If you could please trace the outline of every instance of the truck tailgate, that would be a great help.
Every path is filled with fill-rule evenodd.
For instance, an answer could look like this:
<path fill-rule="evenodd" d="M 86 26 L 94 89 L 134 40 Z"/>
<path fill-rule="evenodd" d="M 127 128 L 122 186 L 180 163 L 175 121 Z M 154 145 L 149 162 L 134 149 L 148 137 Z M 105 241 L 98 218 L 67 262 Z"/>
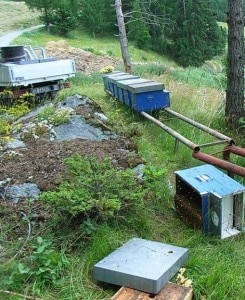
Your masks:
<path fill-rule="evenodd" d="M 0 86 L 27 86 L 34 83 L 51 81 L 56 80 L 64 80 L 75 75 L 76 70 L 74 60 L 70 59 L 66 59 L 64 60 L 49 61 L 41 62 L 43 61 L 33 63 L 25 64 L 16 64 L 10 63 L 0 64 Z"/>

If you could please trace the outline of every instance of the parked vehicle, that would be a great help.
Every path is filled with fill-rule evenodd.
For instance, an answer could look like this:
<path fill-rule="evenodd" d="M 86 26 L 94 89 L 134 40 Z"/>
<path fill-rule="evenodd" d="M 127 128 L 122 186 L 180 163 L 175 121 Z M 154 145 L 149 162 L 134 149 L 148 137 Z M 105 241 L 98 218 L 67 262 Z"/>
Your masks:
<path fill-rule="evenodd" d="M 11 91 L 11 98 L 15 99 L 26 93 L 31 93 L 41 99 L 46 96 L 54 97 L 58 91 L 64 88 L 70 87 L 69 78 L 75 76 L 76 70 L 74 59 L 67 59 L 61 60 L 47 56 L 44 48 L 40 47 L 21 46 L 0 47 L 0 92 Z"/>

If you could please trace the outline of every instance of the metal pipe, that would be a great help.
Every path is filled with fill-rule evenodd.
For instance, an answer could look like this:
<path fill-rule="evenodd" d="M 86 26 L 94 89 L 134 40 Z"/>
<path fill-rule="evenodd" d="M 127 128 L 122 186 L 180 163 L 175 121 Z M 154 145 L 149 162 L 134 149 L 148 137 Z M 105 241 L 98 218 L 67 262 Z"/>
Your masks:
<path fill-rule="evenodd" d="M 240 156 L 245 157 L 245 148 L 243 148 L 239 147 L 233 145 L 225 147 L 225 150 L 227 150 L 232 153 Z"/>
<path fill-rule="evenodd" d="M 239 175 L 245 177 L 245 168 L 234 164 L 229 162 L 212 156 L 201 152 L 200 151 L 198 152 L 193 152 L 192 156 L 197 159 L 202 161 L 208 163 L 226 170 L 230 173 Z"/>
<path fill-rule="evenodd" d="M 189 118 L 174 111 L 168 108 L 163 109 L 170 114 L 175 116 L 184 121 L 206 132 L 213 136 L 217 137 L 218 139 L 227 141 L 230 145 L 235 144 L 234 140 L 229 137 L 218 132 L 217 131 L 210 128 L 204 125 Z"/>
<path fill-rule="evenodd" d="M 162 123 L 158 120 L 154 118 L 150 115 L 145 112 L 142 111 L 141 114 L 142 115 L 146 118 L 151 121 L 158 126 L 163 129 L 168 133 L 177 139 L 188 147 L 195 151 L 199 151 L 200 149 L 200 147 L 199 146 L 195 144 L 191 141 L 175 131 L 164 124 Z"/>

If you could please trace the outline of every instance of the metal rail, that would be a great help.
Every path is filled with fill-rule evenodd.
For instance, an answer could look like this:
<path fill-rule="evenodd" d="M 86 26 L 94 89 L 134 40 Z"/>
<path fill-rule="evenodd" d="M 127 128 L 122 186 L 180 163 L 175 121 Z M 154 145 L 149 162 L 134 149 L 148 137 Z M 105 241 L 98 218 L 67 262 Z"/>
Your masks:
<path fill-rule="evenodd" d="M 224 169 L 228 171 L 228 174 L 236 174 L 245 177 L 245 168 L 234 164 L 228 161 L 223 160 L 207 154 L 203 153 L 200 151 L 198 152 L 193 152 L 192 156 L 195 158 L 204 162 L 206 162 L 220 168 Z M 231 177 L 233 177 L 232 175 Z"/>
<path fill-rule="evenodd" d="M 221 140 L 227 141 L 230 145 L 235 144 L 234 140 L 229 137 L 206 126 L 189 118 L 174 111 L 168 108 L 163 109 L 170 114 L 177 117 L 182 120 L 204 131 L 217 138 Z"/>
<path fill-rule="evenodd" d="M 200 147 L 191 141 L 180 134 L 164 124 L 147 113 L 145 112 L 141 112 L 141 116 L 142 115 L 146 118 L 151 121 L 158 126 L 163 129 L 178 140 L 194 151 L 199 151 L 200 149 Z"/>
<path fill-rule="evenodd" d="M 229 152 L 236 154 L 240 156 L 245 157 L 245 149 L 243 148 L 232 145 L 233 146 L 228 146 L 224 149 L 227 150 Z"/>
<path fill-rule="evenodd" d="M 202 161 L 213 165 L 228 171 L 228 173 L 232 178 L 234 173 L 235 174 L 245 177 L 245 168 L 234 164 L 229 162 L 230 152 L 245 157 L 245 149 L 233 145 L 235 144 L 234 140 L 222 134 L 199 123 L 192 120 L 169 109 L 164 109 L 174 115 L 196 127 L 220 139 L 220 141 L 217 141 L 200 145 L 194 143 L 180 134 L 145 112 L 141 112 L 141 115 L 155 124 L 164 130 L 171 135 L 176 138 L 176 143 L 181 142 L 193 150 L 192 156 L 197 159 Z M 208 154 L 203 153 L 200 151 L 201 147 L 206 147 L 220 144 L 224 144 L 223 143 L 230 144 L 225 147 L 224 151 L 224 159 L 220 159 Z M 177 147 L 177 145 L 174 146 Z"/>

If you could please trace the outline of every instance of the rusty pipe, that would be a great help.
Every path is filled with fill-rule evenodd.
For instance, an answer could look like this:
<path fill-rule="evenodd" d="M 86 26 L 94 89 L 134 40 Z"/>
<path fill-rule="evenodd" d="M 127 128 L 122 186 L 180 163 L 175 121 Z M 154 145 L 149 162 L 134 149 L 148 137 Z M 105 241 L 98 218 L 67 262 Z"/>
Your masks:
<path fill-rule="evenodd" d="M 238 147 L 233 145 L 232 145 L 225 147 L 224 151 L 225 150 L 226 152 L 226 150 L 232 153 L 240 156 L 245 157 L 245 148 Z"/>
<path fill-rule="evenodd" d="M 195 151 L 199 151 L 200 149 L 200 147 L 199 146 L 195 144 L 191 141 L 180 134 L 164 124 L 150 115 L 145 112 L 142 111 L 141 114 L 143 116 L 158 126 L 163 129 L 168 133 L 184 144 L 188 147 Z"/>
<path fill-rule="evenodd" d="M 218 132 L 217 131 L 206 126 L 187 117 L 172 110 L 168 108 L 163 109 L 170 114 L 177 117 L 182 120 L 194 126 L 195 127 L 200 129 L 221 140 L 225 140 L 226 141 L 231 145 L 235 144 L 234 140 L 227 136 Z"/>
<path fill-rule="evenodd" d="M 241 176 L 245 177 L 245 168 L 234 164 L 229 162 L 212 156 L 201 152 L 200 151 L 198 152 L 193 152 L 192 156 L 197 159 L 210 164 L 228 171 L 228 173 L 236 174 Z"/>

